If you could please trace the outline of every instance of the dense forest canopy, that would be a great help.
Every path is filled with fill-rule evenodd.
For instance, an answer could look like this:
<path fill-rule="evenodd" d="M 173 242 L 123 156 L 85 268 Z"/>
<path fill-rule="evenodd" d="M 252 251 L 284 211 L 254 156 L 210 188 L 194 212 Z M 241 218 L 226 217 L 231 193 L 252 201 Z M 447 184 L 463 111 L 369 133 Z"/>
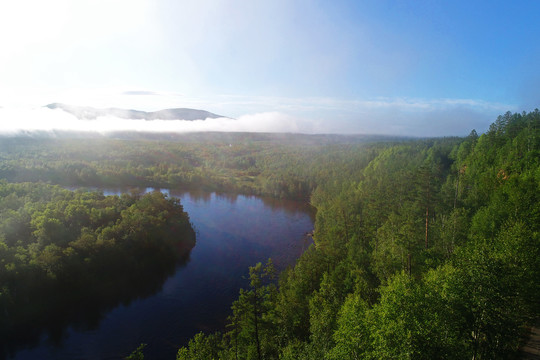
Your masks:
<path fill-rule="evenodd" d="M 344 172 L 348 173 L 357 172 L 375 153 L 370 149 L 387 145 L 375 144 L 381 137 L 320 135 L 228 133 L 195 133 L 174 136 L 158 135 L 145 137 L 140 135 L 135 139 L 130 139 L 131 134 L 123 134 L 121 139 L 102 138 L 82 139 L 60 138 L 56 139 L 8 138 L 0 140 L 0 177 L 12 182 L 39 181 L 67 186 L 88 186 L 115 187 L 119 186 L 176 188 L 189 189 L 197 188 L 211 191 L 234 192 L 280 197 L 308 199 L 317 183 L 324 183 Z M 402 138 L 381 138 L 387 140 L 406 141 Z"/>
<path fill-rule="evenodd" d="M 177 359 L 497 359 L 507 359 L 515 356 L 526 329 L 524 325 L 538 318 L 540 305 L 540 228 L 540 111 L 525 114 L 507 114 L 499 117 L 486 133 L 479 136 L 474 130 L 467 138 L 421 140 L 370 148 L 364 162 L 356 158 L 356 171 L 337 172 L 318 183 L 311 200 L 317 211 L 314 245 L 303 254 L 294 267 L 281 274 L 278 288 L 266 280 L 273 266 L 258 264 L 250 269 L 250 288 L 242 291 L 233 306 L 228 329 L 223 333 L 197 335 L 178 352 Z M 339 161 L 325 163 L 327 168 L 339 167 Z"/>
<path fill-rule="evenodd" d="M 199 188 L 311 200 L 317 211 L 313 244 L 298 260 L 295 266 L 277 275 L 271 261 L 249 268 L 249 288 L 242 290 L 232 307 L 227 327 L 220 333 L 198 334 L 178 352 L 176 359 L 505 359 L 514 357 L 529 324 L 540 316 L 540 242 L 540 111 L 500 115 L 487 132 L 479 136 L 474 130 L 464 138 L 370 140 L 354 138 L 310 138 L 290 134 L 279 140 L 262 135 L 209 134 L 163 139 L 120 140 L 116 139 L 4 139 L 0 148 L 0 177 L 5 179 L 2 185 L 2 217 L 0 250 L 2 254 L 2 305 L 14 296 L 12 277 L 34 272 L 47 281 L 71 281 L 69 267 L 92 267 L 119 238 L 133 239 L 147 247 L 147 237 L 170 218 L 158 214 L 183 211 L 170 201 L 155 193 L 138 199 L 126 196 L 111 198 L 83 191 L 71 192 L 37 182 L 45 182 L 67 186 L 147 186 L 177 188 Z M 171 245 L 165 232 L 157 229 L 166 246 Z M 131 358 L 142 357 L 143 346 L 133 353 Z"/>
<path fill-rule="evenodd" d="M 11 353 L 26 341 L 37 341 L 42 330 L 47 329 L 53 339 L 62 337 L 62 327 L 69 323 L 93 321 L 93 315 L 134 298 L 153 294 L 174 270 L 177 264 L 184 262 L 195 242 L 195 235 L 187 216 L 178 200 L 165 198 L 159 191 L 145 195 L 127 194 L 120 196 L 104 196 L 100 192 L 71 191 L 55 186 L 36 183 L 13 184 L 1 180 L 0 185 L 0 342 L 1 356 Z M 56 327 L 50 328 L 51 321 Z"/>

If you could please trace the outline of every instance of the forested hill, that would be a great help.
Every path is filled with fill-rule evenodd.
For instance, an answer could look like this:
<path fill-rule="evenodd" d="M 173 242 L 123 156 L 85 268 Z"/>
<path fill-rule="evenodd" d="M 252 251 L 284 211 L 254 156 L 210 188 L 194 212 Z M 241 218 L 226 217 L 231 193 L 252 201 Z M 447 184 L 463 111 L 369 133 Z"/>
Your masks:
<path fill-rule="evenodd" d="M 271 263 L 250 268 L 250 288 L 242 290 L 238 299 L 232 306 L 226 333 L 199 334 L 178 352 L 177 359 L 498 359 L 509 359 L 515 357 L 527 323 L 540 316 L 540 111 L 527 114 L 507 114 L 499 117 L 481 137 L 474 131 L 467 137 L 458 141 L 450 139 L 409 142 L 371 149 L 358 171 L 333 173 L 332 178 L 321 179 L 311 198 L 317 209 L 314 245 L 305 252 L 294 267 L 281 274 L 278 288 L 270 280 L 273 273 Z M 328 162 L 327 169 L 337 164 Z"/>

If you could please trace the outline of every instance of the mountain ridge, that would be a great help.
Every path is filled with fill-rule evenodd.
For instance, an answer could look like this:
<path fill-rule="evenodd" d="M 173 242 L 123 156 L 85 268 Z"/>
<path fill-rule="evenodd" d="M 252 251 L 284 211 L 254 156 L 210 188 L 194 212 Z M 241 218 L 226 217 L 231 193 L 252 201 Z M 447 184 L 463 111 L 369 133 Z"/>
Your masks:
<path fill-rule="evenodd" d="M 60 109 L 75 116 L 81 120 L 93 120 L 103 116 L 113 116 L 125 119 L 144 120 L 148 121 L 159 120 L 183 120 L 187 121 L 202 120 L 210 118 L 228 118 L 225 116 L 215 114 L 205 110 L 186 108 L 175 108 L 167 109 L 151 112 L 130 109 L 110 108 L 103 108 L 103 109 L 85 106 L 76 106 L 59 103 L 52 103 L 45 106 L 50 109 Z"/>

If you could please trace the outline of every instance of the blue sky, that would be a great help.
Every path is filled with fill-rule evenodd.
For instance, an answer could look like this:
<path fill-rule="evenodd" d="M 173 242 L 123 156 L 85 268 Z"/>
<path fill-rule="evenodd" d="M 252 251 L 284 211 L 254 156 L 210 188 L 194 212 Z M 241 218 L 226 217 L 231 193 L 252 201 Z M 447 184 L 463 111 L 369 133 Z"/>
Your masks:
<path fill-rule="evenodd" d="M 466 135 L 474 128 L 482 132 L 501 114 L 507 111 L 530 111 L 540 105 L 540 24 L 537 20 L 540 1 L 312 1 L 301 0 L 245 1 L 102 0 L 86 1 L 52 0 L 47 2 L 21 0 L 0 3 L 0 107 L 0 128 L 7 120 L 7 109 L 43 105 L 54 101 L 82 105 L 127 107 L 150 111 L 170 107 L 195 107 L 239 119 L 244 130 L 350 133 L 380 133 L 427 136 Z"/>

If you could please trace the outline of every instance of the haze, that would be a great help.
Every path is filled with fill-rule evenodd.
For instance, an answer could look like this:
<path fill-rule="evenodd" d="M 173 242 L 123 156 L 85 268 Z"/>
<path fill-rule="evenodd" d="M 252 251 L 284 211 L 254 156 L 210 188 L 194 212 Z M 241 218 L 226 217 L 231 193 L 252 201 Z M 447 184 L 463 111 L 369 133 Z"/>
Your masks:
<path fill-rule="evenodd" d="M 505 2 L 492 1 L 414 2 L 390 1 L 199 1 L 22 1 L 0 3 L 0 132 L 7 133 L 35 129 L 173 131 L 250 131 L 324 133 L 357 133 L 426 136 L 466 135 L 473 128 L 482 133 L 499 114 L 509 111 L 531 111 L 540 104 L 540 45 L 538 41 L 540 26 L 536 20 L 540 3 L 533 1 Z M 60 111 L 41 108 L 51 102 L 100 107 L 116 107 L 150 111 L 178 107 L 202 109 L 234 118 L 195 121 L 149 122 L 102 118 L 93 122 L 81 121 Z"/>

